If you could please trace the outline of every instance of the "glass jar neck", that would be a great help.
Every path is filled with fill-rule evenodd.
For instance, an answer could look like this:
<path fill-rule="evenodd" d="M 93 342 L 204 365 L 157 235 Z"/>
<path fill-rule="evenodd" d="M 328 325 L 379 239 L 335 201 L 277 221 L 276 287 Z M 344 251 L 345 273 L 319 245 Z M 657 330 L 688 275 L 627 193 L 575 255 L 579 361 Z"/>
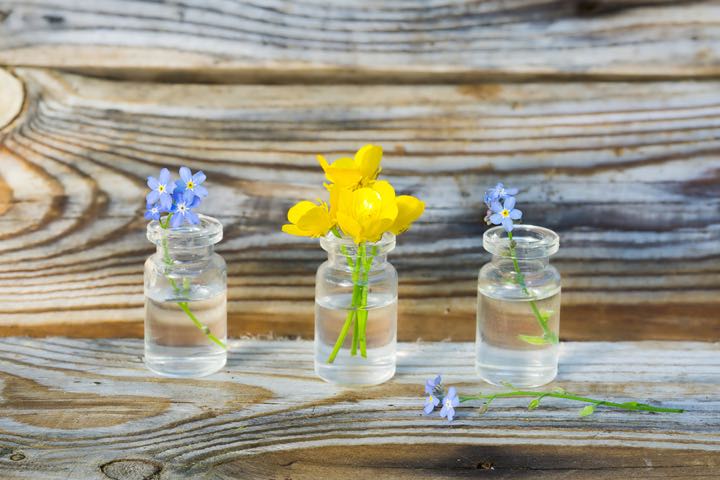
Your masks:
<path fill-rule="evenodd" d="M 352 240 L 345 238 L 338 238 L 331 234 L 325 237 L 321 238 L 321 245 L 328 253 L 328 262 L 335 268 L 351 271 L 356 268 L 362 267 L 363 270 L 371 270 L 377 268 L 382 268 L 387 262 L 387 255 L 395 247 L 395 237 L 392 233 L 387 233 L 377 242 L 368 242 L 359 244 L 355 244 Z"/>
<path fill-rule="evenodd" d="M 165 228 L 157 221 L 150 222 L 147 227 L 147 238 L 157 246 L 157 255 L 168 265 L 188 265 L 196 263 L 206 263 L 214 252 L 214 244 L 222 240 L 222 226 L 217 219 L 203 215 L 198 215 L 201 223 L 194 225 L 186 225 L 176 228 Z"/>
<path fill-rule="evenodd" d="M 499 269 L 508 271 L 515 270 L 515 263 L 517 263 L 518 268 L 523 272 L 529 272 L 544 270 L 549 264 L 550 257 L 548 256 L 536 258 L 516 258 L 514 262 L 512 257 L 501 255 L 493 255 L 490 262 Z"/>

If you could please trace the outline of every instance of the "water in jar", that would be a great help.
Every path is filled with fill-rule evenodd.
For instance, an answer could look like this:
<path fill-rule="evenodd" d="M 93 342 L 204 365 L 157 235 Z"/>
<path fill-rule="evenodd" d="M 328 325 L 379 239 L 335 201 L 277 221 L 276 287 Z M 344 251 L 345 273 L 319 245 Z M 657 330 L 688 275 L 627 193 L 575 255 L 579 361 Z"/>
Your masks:
<path fill-rule="evenodd" d="M 553 380 L 557 373 L 558 355 L 558 344 L 552 342 L 539 345 L 523 340 L 521 336 L 542 337 L 544 332 L 529 302 L 533 300 L 539 312 L 546 316 L 549 330 L 557 335 L 559 328 L 560 300 L 560 289 L 556 288 L 545 297 L 522 299 L 493 298 L 482 292 L 478 296 L 476 348 L 476 370 L 485 381 L 497 385 L 511 385 L 515 387 L 534 387 L 543 385 Z"/>
<path fill-rule="evenodd" d="M 359 347 L 356 356 L 351 356 L 352 334 L 352 325 L 340 350 L 333 363 L 328 363 L 328 358 L 331 354 L 350 309 L 351 301 L 351 294 L 341 294 L 316 298 L 315 347 L 315 371 L 324 380 L 337 384 L 348 386 L 376 385 L 391 379 L 395 372 L 396 342 L 397 299 L 395 295 L 370 293 L 368 297 L 366 340 L 366 358 L 361 357 Z"/>

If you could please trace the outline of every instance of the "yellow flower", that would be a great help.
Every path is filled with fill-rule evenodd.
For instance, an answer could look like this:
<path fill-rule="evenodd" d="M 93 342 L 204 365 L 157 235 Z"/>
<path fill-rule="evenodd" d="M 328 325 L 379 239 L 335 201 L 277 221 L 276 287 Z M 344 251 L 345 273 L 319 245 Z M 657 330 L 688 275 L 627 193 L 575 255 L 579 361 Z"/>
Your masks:
<path fill-rule="evenodd" d="M 387 181 L 376 181 L 369 187 L 363 187 L 353 191 L 348 189 L 341 189 L 338 194 L 339 200 L 337 211 L 337 220 L 340 227 L 346 235 L 352 237 L 355 243 L 370 242 L 378 241 L 383 234 L 393 225 L 398 214 L 398 209 L 393 188 Z"/>
<path fill-rule="evenodd" d="M 327 179 L 334 184 L 353 189 L 360 187 L 368 186 L 374 182 L 381 170 L 380 165 L 382 157 L 382 147 L 368 144 L 358 150 L 353 158 L 344 157 L 337 160 L 330 165 L 322 155 L 318 155 L 317 159 L 324 171 Z"/>
<path fill-rule="evenodd" d="M 389 230 L 396 235 L 403 233 L 409 228 L 411 224 L 421 216 L 425 208 L 425 203 L 415 197 L 406 195 L 396 197 L 398 213 L 394 223 Z"/>
<path fill-rule="evenodd" d="M 292 235 L 312 237 L 320 237 L 326 235 L 334 225 L 329 213 L 327 205 L 323 202 L 318 205 L 309 201 L 301 201 L 289 209 L 288 214 L 288 219 L 290 223 L 283 225 L 282 231 Z"/>

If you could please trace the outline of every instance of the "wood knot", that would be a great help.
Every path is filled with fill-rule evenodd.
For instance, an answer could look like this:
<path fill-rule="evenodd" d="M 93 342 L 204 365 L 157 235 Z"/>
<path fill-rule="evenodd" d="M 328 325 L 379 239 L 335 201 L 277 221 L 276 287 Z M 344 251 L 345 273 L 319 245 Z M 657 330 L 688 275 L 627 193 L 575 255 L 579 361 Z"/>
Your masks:
<path fill-rule="evenodd" d="M 105 476 L 114 480 L 155 480 L 160 478 L 159 474 L 162 470 L 162 465 L 148 460 L 140 459 L 117 459 L 109 462 L 100 466 L 100 469 Z"/>

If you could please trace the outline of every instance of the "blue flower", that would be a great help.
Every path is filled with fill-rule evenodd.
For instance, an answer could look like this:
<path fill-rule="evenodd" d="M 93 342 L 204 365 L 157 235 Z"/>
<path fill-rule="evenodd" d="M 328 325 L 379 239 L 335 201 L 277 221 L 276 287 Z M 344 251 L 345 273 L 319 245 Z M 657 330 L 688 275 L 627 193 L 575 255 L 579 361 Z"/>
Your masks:
<path fill-rule="evenodd" d="M 440 416 L 447 419 L 450 423 L 453 419 L 455 414 L 455 407 L 459 406 L 460 401 L 457 395 L 455 387 L 450 387 L 447 394 L 443 400 L 443 404 L 442 408 L 440 412 Z"/>
<path fill-rule="evenodd" d="M 154 204 L 159 202 L 164 209 L 169 210 L 172 205 L 172 195 L 175 189 L 175 185 L 170 180 L 170 174 L 167 168 L 163 168 L 160 172 L 158 179 L 150 176 L 147 179 L 147 184 L 151 191 L 147 194 L 146 199 L 148 204 Z"/>
<path fill-rule="evenodd" d="M 161 215 L 165 210 L 158 203 L 154 204 L 148 203 L 146 206 L 146 211 L 144 217 L 148 220 L 159 220 Z"/>
<path fill-rule="evenodd" d="M 199 171 L 193 175 L 190 169 L 184 166 L 180 168 L 179 172 L 181 179 L 176 181 L 176 186 L 183 191 L 190 191 L 201 199 L 207 196 L 208 192 L 206 188 L 201 185 L 206 180 L 206 175 L 201 171 Z"/>
<path fill-rule="evenodd" d="M 434 379 L 427 379 L 425 385 L 425 393 L 430 394 L 436 392 L 441 386 L 442 380 L 441 375 L 437 375 Z"/>
<path fill-rule="evenodd" d="M 439 404 L 443 395 L 442 379 L 439 374 L 437 377 L 426 380 L 425 387 L 425 392 L 428 396 L 425 398 L 424 411 L 425 414 L 430 414 Z"/>
<path fill-rule="evenodd" d="M 176 192 L 173 197 L 174 200 L 171 211 L 173 215 L 171 221 L 171 227 L 176 228 L 180 226 L 185 222 L 192 224 L 197 224 L 200 222 L 199 217 L 191 210 L 200 204 L 201 200 L 190 190 Z"/>
<path fill-rule="evenodd" d="M 429 393 L 425 399 L 424 408 L 424 412 L 426 415 L 429 414 L 439 405 L 440 401 L 438 397 L 432 393 Z"/>
<path fill-rule="evenodd" d="M 522 216 L 522 212 L 519 210 L 514 208 L 516 201 L 514 197 L 507 197 L 502 205 L 501 205 L 499 201 L 495 201 L 491 206 L 491 213 L 489 216 L 489 221 L 495 225 L 502 225 L 507 232 L 512 232 L 514 225 L 512 220 L 519 220 Z"/>
<path fill-rule="evenodd" d="M 518 189 L 514 188 L 505 188 L 503 183 L 499 183 L 494 187 L 492 187 L 485 192 L 484 197 L 484 201 L 488 208 L 492 208 L 492 204 L 499 201 L 515 195 L 518 193 Z"/>

